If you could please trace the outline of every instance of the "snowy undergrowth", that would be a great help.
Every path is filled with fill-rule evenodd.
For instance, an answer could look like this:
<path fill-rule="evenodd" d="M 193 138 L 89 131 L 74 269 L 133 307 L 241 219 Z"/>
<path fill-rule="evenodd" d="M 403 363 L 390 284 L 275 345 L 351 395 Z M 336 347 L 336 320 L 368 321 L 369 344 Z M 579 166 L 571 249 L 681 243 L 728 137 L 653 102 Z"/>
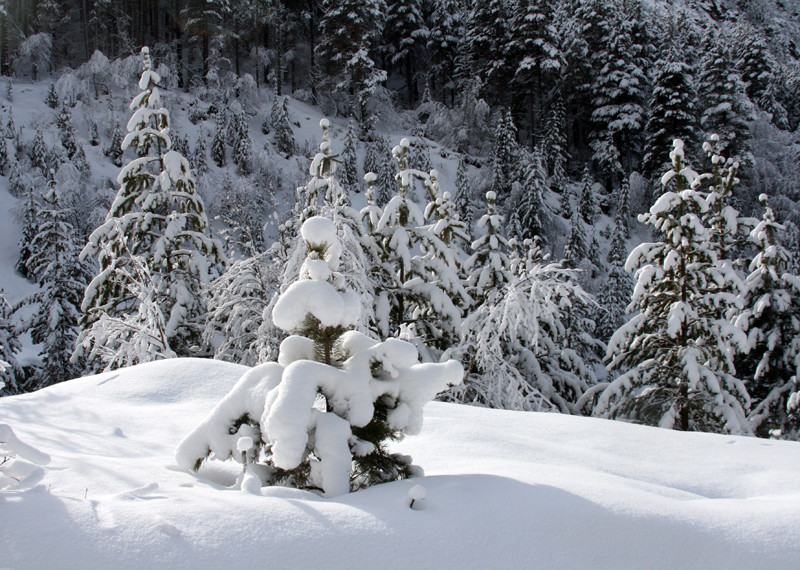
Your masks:
<path fill-rule="evenodd" d="M 423 432 L 391 448 L 425 466 L 426 477 L 380 485 L 330 500 L 302 490 L 272 487 L 255 496 L 231 488 L 241 467 L 213 468 L 195 477 L 174 465 L 173 450 L 187 429 L 199 423 L 248 368 L 216 361 L 181 359 L 152 363 L 67 382 L 35 393 L 0 399 L 0 416 L 20 441 L 51 457 L 34 489 L 0 492 L 2 518 L 14 524 L 0 525 L 0 555 L 3 565 L 14 568 L 53 568 L 65 565 L 84 568 L 212 568 L 235 565 L 305 568 L 319 567 L 321 551 L 327 567 L 369 568 L 422 567 L 446 568 L 531 567 L 619 568 L 795 567 L 799 541 L 800 481 L 800 447 L 797 443 L 665 430 L 566 415 L 499 411 L 433 402 L 426 406 Z M 416 484 L 425 488 L 424 508 L 409 509 L 409 493 Z"/>

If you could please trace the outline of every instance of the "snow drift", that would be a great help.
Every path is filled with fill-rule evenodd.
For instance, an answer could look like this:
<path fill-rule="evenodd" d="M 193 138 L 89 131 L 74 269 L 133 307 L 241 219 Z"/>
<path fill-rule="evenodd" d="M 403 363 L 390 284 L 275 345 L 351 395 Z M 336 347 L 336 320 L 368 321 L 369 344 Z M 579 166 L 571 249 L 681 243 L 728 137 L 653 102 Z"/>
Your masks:
<path fill-rule="evenodd" d="M 201 471 L 197 477 L 178 468 L 172 455 L 178 441 L 212 409 L 247 368 L 218 361 L 173 359 L 66 382 L 34 393 L 0 399 L 0 423 L 9 425 L 27 458 L 38 461 L 35 479 L 0 491 L 0 565 L 13 568 L 131 568 L 135 567 L 212 568 L 233 566 L 386 568 L 405 567 L 465 568 L 492 567 L 650 568 L 667 567 L 796 567 L 800 532 L 800 444 L 699 433 L 683 433 L 616 422 L 560 415 L 491 410 L 433 402 L 426 407 L 424 430 L 399 444 L 396 451 L 412 454 L 427 476 L 381 485 L 331 500 L 303 491 L 278 487 L 264 488 L 258 496 L 225 487 L 233 484 L 241 466 Z"/>

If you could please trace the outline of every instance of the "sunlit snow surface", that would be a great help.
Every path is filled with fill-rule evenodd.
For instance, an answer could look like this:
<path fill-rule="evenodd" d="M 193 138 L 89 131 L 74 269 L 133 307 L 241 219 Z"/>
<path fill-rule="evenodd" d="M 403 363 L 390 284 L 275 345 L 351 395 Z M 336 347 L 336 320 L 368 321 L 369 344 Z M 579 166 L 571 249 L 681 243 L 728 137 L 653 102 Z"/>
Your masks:
<path fill-rule="evenodd" d="M 39 482 L 0 492 L 0 566 L 14 568 L 506 568 L 556 567 L 581 568 L 797 568 L 800 547 L 800 444 L 697 433 L 687 434 L 608 421 L 559 415 L 498 411 L 438 403 L 427 405 L 423 432 L 398 444 L 398 451 L 409 454 L 427 471 L 424 478 L 390 483 L 333 499 L 287 488 L 265 488 L 259 496 L 224 487 L 234 482 L 238 468 L 203 470 L 197 476 L 178 469 L 173 456 L 177 442 L 206 415 L 245 371 L 244 367 L 207 360 L 170 360 L 68 382 L 35 393 L 0 399 L 0 424 L 9 424 L 20 441 L 51 457 Z M 426 492 L 422 508 L 409 508 L 411 488 L 420 483 Z"/>

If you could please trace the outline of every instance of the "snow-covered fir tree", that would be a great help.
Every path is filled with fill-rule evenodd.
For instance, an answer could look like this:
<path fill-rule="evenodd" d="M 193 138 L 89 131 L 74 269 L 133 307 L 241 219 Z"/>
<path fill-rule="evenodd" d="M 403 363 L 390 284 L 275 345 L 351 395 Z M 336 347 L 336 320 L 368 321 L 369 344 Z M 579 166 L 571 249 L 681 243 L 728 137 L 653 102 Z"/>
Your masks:
<path fill-rule="evenodd" d="M 424 222 L 424 213 L 409 195 L 415 179 L 422 179 L 428 186 L 432 183 L 430 175 L 408 167 L 409 140 L 404 138 L 393 150 L 398 166 L 398 192 L 385 207 L 376 231 L 381 237 L 382 258 L 388 265 L 387 279 L 377 292 L 379 306 L 387 308 L 378 315 L 379 322 L 386 321 L 380 326 L 394 334 L 401 334 L 418 342 L 419 350 L 445 349 L 457 334 L 462 312 L 454 301 L 463 296 L 452 251 Z M 432 355 L 422 354 L 423 359 L 430 359 Z"/>
<path fill-rule="evenodd" d="M 567 166 L 569 157 L 568 152 L 564 103 L 562 97 L 557 97 L 551 106 L 551 114 L 545 126 L 544 139 L 542 143 L 542 148 L 546 165 L 550 176 L 550 188 L 559 193 L 563 193 L 568 182 Z"/>
<path fill-rule="evenodd" d="M 594 180 L 588 165 L 584 169 L 581 184 L 581 192 L 579 196 L 578 209 L 581 217 L 586 224 L 593 225 L 597 219 L 599 214 L 599 210 L 594 190 Z"/>
<path fill-rule="evenodd" d="M 467 164 L 464 155 L 460 155 L 456 172 L 455 189 L 455 206 L 459 216 L 460 220 L 464 222 L 467 233 L 471 233 L 473 222 L 472 193 Z"/>
<path fill-rule="evenodd" d="M 0 137 L 0 175 L 4 176 L 8 173 L 9 163 L 8 148 L 4 137 Z"/>
<path fill-rule="evenodd" d="M 377 0 L 323 0 L 321 7 L 322 16 L 319 23 L 320 40 L 316 47 L 316 54 L 322 67 L 330 78 L 336 91 L 347 96 L 347 114 L 355 114 L 360 121 L 365 122 L 369 120 L 367 103 L 372 93 L 386 78 L 386 73 L 378 68 L 370 53 L 374 42 L 378 39 L 385 9 L 384 2 Z"/>
<path fill-rule="evenodd" d="M 139 85 L 142 92 L 130 103 L 133 113 L 122 148 L 136 147 L 141 155 L 122 169 L 118 178 L 120 188 L 104 223 L 93 232 L 81 255 L 83 259 L 98 256 L 100 271 L 87 288 L 83 303 L 82 332 L 75 355 L 97 360 L 100 367 L 119 365 L 119 358 L 109 359 L 109 346 L 144 346 L 136 335 L 149 336 L 154 322 L 145 321 L 157 313 L 163 317 L 159 352 L 138 354 L 137 359 L 142 362 L 168 354 L 186 355 L 203 353 L 200 347 L 205 305 L 203 289 L 224 261 L 221 244 L 211 237 L 202 199 L 195 191 L 195 185 L 188 163 L 184 157 L 170 149 L 168 112 L 160 106 L 159 77 L 153 70 L 147 47 L 142 50 L 144 69 Z M 109 317 L 130 326 L 112 332 L 107 325 Z"/>
<path fill-rule="evenodd" d="M 70 362 L 79 330 L 80 306 L 90 275 L 89 266 L 78 258 L 82 244 L 78 244 L 76 228 L 69 222 L 69 216 L 61 202 L 60 187 L 52 180 L 49 189 L 43 198 L 43 204 L 38 214 L 39 228 L 32 241 L 32 255 L 28 262 L 31 273 L 37 277 L 39 291 L 23 301 L 27 305 L 36 305 L 37 309 L 32 318 L 24 323 L 24 329 L 28 330 L 34 343 L 41 345 L 42 364 L 27 382 L 26 391 L 31 391 L 80 376 L 82 365 L 81 361 Z"/>
<path fill-rule="evenodd" d="M 690 66 L 676 48 L 672 48 L 657 65 L 658 70 L 649 104 L 650 112 L 645 129 L 646 137 L 643 153 L 642 171 L 645 176 L 654 178 L 664 171 L 669 162 L 669 146 L 675 138 L 682 140 L 694 140 L 696 127 L 698 119 L 696 115 L 696 95 Z"/>
<path fill-rule="evenodd" d="M 492 291 L 502 289 L 511 279 L 508 240 L 503 236 L 503 216 L 497 212 L 496 195 L 492 190 L 486 193 L 487 210 L 477 223 L 477 227 L 485 233 L 474 240 L 471 246 L 473 252 L 464 265 L 464 269 L 468 273 L 469 293 L 476 302 L 480 302 L 490 295 Z"/>
<path fill-rule="evenodd" d="M 62 145 L 67 154 L 68 158 L 73 158 L 78 150 L 70 113 L 66 106 L 62 106 L 57 118 L 56 122 L 60 133 Z"/>
<path fill-rule="evenodd" d="M 499 119 L 494 138 L 492 157 L 492 189 L 495 193 L 497 202 L 501 208 L 511 196 L 513 182 L 516 176 L 517 160 L 518 153 L 517 148 L 517 130 L 513 122 L 511 112 L 507 109 Z"/>
<path fill-rule="evenodd" d="M 698 175 L 685 161 L 683 142 L 675 139 L 672 152 L 673 168 L 661 178 L 666 190 L 646 215 L 639 218 L 664 236 L 661 242 L 640 244 L 628 257 L 626 270 L 636 270 L 636 285 L 628 311 L 635 315 L 614 334 L 609 343 L 607 357 L 609 370 L 622 372 L 600 395 L 594 414 L 604 417 L 622 417 L 673 429 L 700 431 L 727 431 L 731 433 L 751 433 L 746 415 L 750 402 L 746 387 L 735 375 L 733 356 L 736 348 L 743 348 L 746 340 L 741 330 L 720 316 L 721 308 L 735 307 L 737 300 L 729 295 L 719 295 L 717 284 L 733 278 L 727 268 L 719 264 L 703 218 L 708 209 L 706 194 L 691 187 Z"/>
<path fill-rule="evenodd" d="M 753 106 L 746 93 L 745 86 L 734 65 L 728 46 L 722 44 L 722 39 L 710 35 L 703 41 L 706 52 L 700 63 L 700 70 L 698 80 L 698 96 L 700 104 L 700 124 L 707 136 L 714 134 L 719 135 L 722 144 L 720 151 L 730 158 L 748 163 L 749 157 L 746 148 L 749 132 L 748 121 L 753 118 Z"/>
<path fill-rule="evenodd" d="M 0 288 L 0 359 L 4 364 L 0 366 L 0 394 L 15 394 L 23 388 L 17 383 L 23 379 L 22 368 L 16 358 L 22 347 L 19 338 L 19 333 L 17 325 L 12 318 L 13 309 L 6 297 L 4 291 Z"/>
<path fill-rule="evenodd" d="M 626 310 L 631 298 L 633 284 L 631 278 L 624 269 L 627 253 L 625 242 L 625 226 L 618 211 L 612 235 L 611 245 L 608 257 L 609 269 L 606 278 L 597 295 L 597 308 L 595 312 L 596 332 L 597 338 L 603 342 L 608 343 L 612 335 L 627 321 Z"/>
<path fill-rule="evenodd" d="M 570 231 L 565 245 L 564 256 L 564 264 L 568 267 L 573 269 L 579 267 L 581 261 L 588 258 L 589 248 L 584 223 L 582 218 L 576 210 L 573 214 L 570 224 Z"/>
<path fill-rule="evenodd" d="M 526 239 L 524 257 L 516 263 L 516 270 L 512 275 L 510 260 L 506 255 L 494 258 L 500 270 L 508 280 L 484 289 L 477 305 L 465 319 L 462 328 L 462 343 L 451 354 L 460 356 L 467 369 L 466 383 L 449 391 L 445 397 L 452 401 L 505 409 L 558 411 L 564 413 L 577 413 L 576 403 L 594 382 L 591 369 L 577 350 L 569 346 L 565 307 L 591 303 L 591 297 L 578 286 L 571 271 L 556 263 L 548 263 L 541 258 L 541 249 Z"/>
<path fill-rule="evenodd" d="M 19 253 L 15 265 L 15 269 L 24 277 L 34 282 L 37 277 L 30 261 L 34 251 L 32 246 L 34 238 L 38 231 L 40 222 L 39 217 L 39 193 L 33 185 L 29 185 L 25 199 L 21 222 L 22 228 L 22 233 L 18 248 Z"/>
<path fill-rule="evenodd" d="M 274 141 L 277 149 L 283 156 L 288 158 L 294 154 L 296 149 L 296 145 L 288 110 L 288 98 L 283 98 L 275 125 Z"/>
<path fill-rule="evenodd" d="M 634 55 L 639 51 L 632 36 L 632 21 L 622 18 L 612 20 L 606 28 L 603 40 L 605 50 L 603 67 L 599 70 L 592 89 L 594 110 L 590 116 L 595 127 L 590 144 L 594 152 L 594 158 L 606 176 L 614 180 L 622 173 L 631 171 L 637 166 L 641 145 L 641 135 L 646 121 L 645 98 L 648 83 L 645 72 L 640 66 L 640 62 Z"/>
<path fill-rule="evenodd" d="M 377 204 L 381 207 L 385 207 L 395 194 L 396 183 L 395 179 L 396 169 L 394 158 L 391 152 L 392 148 L 387 137 L 379 140 L 379 143 L 383 149 L 381 167 L 380 171 L 375 173 L 378 175 L 377 185 L 378 191 L 376 197 Z"/>
<path fill-rule="evenodd" d="M 122 132 L 119 123 L 115 123 L 115 126 L 112 135 L 110 144 L 105 153 L 111 160 L 114 165 L 120 167 L 122 166 L 123 151 L 121 147 L 123 140 Z"/>
<path fill-rule="evenodd" d="M 549 216 L 545 202 L 545 195 L 547 188 L 547 175 L 541 149 L 537 147 L 531 155 L 525 161 L 521 171 L 521 178 L 518 184 L 518 196 L 512 212 L 512 219 L 518 219 L 517 237 L 522 241 L 528 239 L 532 240 L 538 237 L 542 246 L 546 241 L 545 229 L 549 222 Z M 512 222 L 512 228 L 517 224 Z"/>
<path fill-rule="evenodd" d="M 271 260 L 273 253 L 269 251 L 234 260 L 223 274 L 212 282 L 209 290 L 208 317 L 204 333 L 204 342 L 214 350 L 214 358 L 252 366 L 277 355 L 277 346 L 268 335 L 261 334 L 262 323 L 270 318 L 268 310 L 272 297 L 277 293 L 279 277 Z"/>
<path fill-rule="evenodd" d="M 752 260 L 742 296 L 743 309 L 735 322 L 747 335 L 747 351 L 737 356 L 736 366 L 739 376 L 746 382 L 753 404 L 749 419 L 755 434 L 766 438 L 779 432 L 781 437 L 797 439 L 800 423 L 796 414 L 789 415 L 788 404 L 791 393 L 797 390 L 797 380 L 800 376 L 800 278 L 788 271 L 789 254 L 781 244 L 780 238 L 783 227 L 776 222 L 766 196 L 762 194 L 761 199 L 764 209 L 763 219 L 750 233 L 750 241 L 758 248 L 756 256 Z"/>
<path fill-rule="evenodd" d="M 46 96 L 45 103 L 52 109 L 57 109 L 59 106 L 59 99 L 55 88 L 55 84 L 51 82 L 49 89 L 47 97 Z"/>
<path fill-rule="evenodd" d="M 252 172 L 252 143 L 249 131 L 249 125 L 243 109 L 236 100 L 231 105 L 231 123 L 233 126 L 232 161 L 238 166 L 241 173 L 246 176 Z M 187 152 L 184 156 L 189 156 Z"/>
<path fill-rule="evenodd" d="M 43 133 L 41 129 L 37 129 L 31 148 L 28 154 L 32 165 L 40 170 L 41 174 L 46 177 L 49 175 L 49 151 L 45 142 Z"/>
<path fill-rule="evenodd" d="M 225 112 L 222 110 L 218 110 L 216 120 L 216 127 L 211 146 L 211 156 L 216 165 L 221 168 L 225 166 L 227 162 L 227 152 L 225 142 Z"/>
<path fill-rule="evenodd" d="M 632 228 L 631 199 L 630 184 L 628 178 L 624 177 L 621 184 L 619 192 L 619 196 L 616 209 L 615 222 L 621 225 L 623 234 L 626 239 L 630 237 Z"/>
<path fill-rule="evenodd" d="M 472 69 L 486 85 L 490 85 L 495 92 L 496 98 L 500 103 L 504 101 L 507 83 L 512 71 L 507 56 L 511 38 L 510 33 L 510 8 L 507 2 L 500 0 L 479 0 L 473 5 L 468 17 L 466 41 L 471 59 Z M 495 187 L 495 191 L 502 190 Z"/>
<path fill-rule="evenodd" d="M 410 458 L 389 452 L 387 442 L 421 430 L 423 404 L 449 385 L 460 383 L 463 370 L 457 362 L 420 365 L 414 345 L 392 338 L 382 343 L 351 329 L 359 318 L 360 303 L 357 295 L 345 286 L 345 277 L 338 271 L 341 246 L 333 223 L 327 218 L 311 217 L 302 225 L 301 234 L 308 251 L 298 279 L 282 292 L 272 312 L 273 323 L 291 335 L 282 342 L 278 362 L 268 362 L 246 373 L 208 417 L 179 444 L 175 458 L 183 468 L 196 470 L 211 457 L 223 460 L 231 458 L 245 464 L 245 477 L 254 477 L 256 486 L 278 484 L 313 490 L 325 496 L 334 496 L 379 483 L 412 476 Z"/>
<path fill-rule="evenodd" d="M 346 189 L 350 191 L 357 191 L 359 179 L 358 174 L 357 147 L 357 143 L 358 139 L 354 123 L 350 121 L 346 130 L 344 140 L 344 144 L 341 157 L 342 166 L 340 170 L 341 182 Z"/>

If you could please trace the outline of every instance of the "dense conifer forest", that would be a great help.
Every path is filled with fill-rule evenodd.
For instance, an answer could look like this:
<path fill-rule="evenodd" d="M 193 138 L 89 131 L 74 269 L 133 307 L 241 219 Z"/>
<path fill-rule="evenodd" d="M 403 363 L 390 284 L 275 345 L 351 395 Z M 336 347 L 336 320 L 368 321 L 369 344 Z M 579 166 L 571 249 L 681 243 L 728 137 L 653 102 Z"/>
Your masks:
<path fill-rule="evenodd" d="M 286 328 L 273 321 L 275 307 L 298 280 L 327 281 L 359 301 L 358 319 L 345 325 L 371 337 L 403 339 L 415 347 L 423 362 L 461 361 L 464 381 L 439 395 L 442 400 L 492 407 L 589 415 L 673 428 L 797 439 L 800 422 L 800 3 L 694 0 L 677 4 L 631 0 L 433 0 L 287 0 L 5 1 L 0 4 L 0 186 L 15 241 L 1 246 L 13 259 L 0 301 L 0 385 L 5 396 L 31 391 L 80 376 L 154 360 L 189 356 L 221 359 L 250 366 L 279 358 L 287 334 L 302 334 L 321 347 L 312 358 L 334 367 L 342 330 L 309 319 Z M 305 221 L 319 216 L 330 218 L 341 255 L 324 275 L 313 272 L 314 244 L 299 234 Z"/>

